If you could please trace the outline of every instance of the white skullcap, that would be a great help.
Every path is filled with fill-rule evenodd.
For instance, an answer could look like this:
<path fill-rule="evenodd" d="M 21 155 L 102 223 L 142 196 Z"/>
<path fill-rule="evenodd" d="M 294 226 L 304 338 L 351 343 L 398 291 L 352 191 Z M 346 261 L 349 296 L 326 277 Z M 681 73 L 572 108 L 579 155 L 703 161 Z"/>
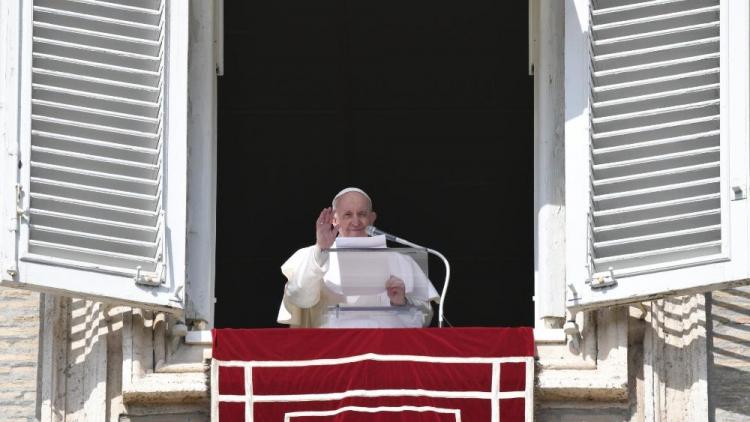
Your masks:
<path fill-rule="evenodd" d="M 335 195 L 332 201 L 332 208 L 335 209 L 336 207 L 336 202 L 339 198 L 345 194 L 352 192 L 356 192 L 361 194 L 367 198 L 367 199 L 370 203 L 370 207 L 372 208 L 372 201 L 369 195 L 361 189 L 354 187 L 347 187 L 339 192 Z"/>

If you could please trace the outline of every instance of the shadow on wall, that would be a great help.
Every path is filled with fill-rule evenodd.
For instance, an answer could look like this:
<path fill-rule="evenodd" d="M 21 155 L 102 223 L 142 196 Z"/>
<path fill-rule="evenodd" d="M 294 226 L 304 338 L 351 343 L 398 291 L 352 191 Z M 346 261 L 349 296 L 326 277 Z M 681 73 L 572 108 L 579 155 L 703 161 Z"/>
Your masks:
<path fill-rule="evenodd" d="M 111 325 L 108 321 L 108 307 L 102 303 L 51 295 L 43 295 L 42 312 L 44 323 L 39 337 L 45 346 L 40 348 L 38 378 L 40 389 L 37 399 L 42 403 L 38 408 L 38 417 L 42 420 L 54 420 L 61 415 L 65 418 L 74 418 L 82 416 L 105 419 L 108 414 L 112 396 L 116 392 L 111 389 L 111 385 L 119 385 L 119 379 L 112 379 L 116 374 L 110 372 L 108 353 L 110 348 L 121 348 L 121 344 L 109 341 L 111 332 L 120 330 L 121 322 Z"/>
<path fill-rule="evenodd" d="M 43 326 L 40 337 L 43 346 L 39 358 L 38 382 L 39 386 L 37 420 L 67 420 L 106 421 L 115 417 L 122 422 L 209 422 L 207 395 L 198 399 L 185 398 L 177 402 L 167 398 L 170 382 L 159 376 L 159 388 L 144 394 L 131 394 L 136 388 L 123 389 L 158 371 L 168 356 L 174 356 L 171 340 L 183 341 L 179 338 L 165 336 L 168 315 L 145 310 L 47 294 L 42 297 Z"/>
<path fill-rule="evenodd" d="M 710 316 L 709 357 L 708 363 L 709 387 L 709 415 L 715 420 L 750 420 L 750 349 L 750 285 L 711 293 L 707 297 L 707 312 Z"/>
<path fill-rule="evenodd" d="M 653 402 L 655 415 L 661 414 L 664 420 L 695 420 L 704 418 L 706 410 L 705 395 L 706 370 L 705 365 L 706 354 L 707 322 L 705 318 L 705 296 L 700 294 L 667 298 L 651 302 L 651 331 L 647 330 L 644 340 L 644 386 L 654 383 L 644 390 L 653 392 L 654 398 L 644 400 L 644 405 Z"/>
<path fill-rule="evenodd" d="M 703 294 L 667 298 L 644 303 L 641 307 L 633 305 L 630 309 L 628 354 L 629 420 L 645 420 L 650 415 L 659 420 L 705 420 L 709 411 L 705 399 L 707 376 L 705 363 L 707 350 L 707 322 L 705 317 L 706 301 Z"/>

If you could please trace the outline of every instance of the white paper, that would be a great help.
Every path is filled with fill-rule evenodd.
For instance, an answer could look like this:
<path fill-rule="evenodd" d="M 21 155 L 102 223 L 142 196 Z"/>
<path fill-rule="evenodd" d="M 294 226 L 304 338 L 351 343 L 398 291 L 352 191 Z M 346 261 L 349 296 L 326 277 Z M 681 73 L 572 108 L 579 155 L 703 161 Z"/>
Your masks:
<path fill-rule="evenodd" d="M 372 300 L 364 300 L 365 298 L 354 298 L 350 296 L 366 296 L 379 295 L 377 302 L 381 302 L 388 297 L 385 293 L 385 283 L 392 275 L 404 281 L 406 292 L 411 292 L 413 288 L 413 278 L 412 269 L 407 257 L 402 256 L 397 252 L 364 251 L 338 252 L 333 251 L 329 256 L 329 269 L 324 278 L 327 287 L 337 293 L 349 297 L 361 305 L 374 304 Z M 334 249 L 344 249 L 355 248 L 359 249 L 386 248 L 386 242 L 385 235 L 369 237 L 349 237 L 337 238 L 334 245 Z M 353 300 L 347 300 L 349 304 Z"/>
<path fill-rule="evenodd" d="M 386 248 L 386 239 L 384 235 L 377 235 L 379 236 L 365 237 L 337 237 L 334 243 L 334 248 Z"/>

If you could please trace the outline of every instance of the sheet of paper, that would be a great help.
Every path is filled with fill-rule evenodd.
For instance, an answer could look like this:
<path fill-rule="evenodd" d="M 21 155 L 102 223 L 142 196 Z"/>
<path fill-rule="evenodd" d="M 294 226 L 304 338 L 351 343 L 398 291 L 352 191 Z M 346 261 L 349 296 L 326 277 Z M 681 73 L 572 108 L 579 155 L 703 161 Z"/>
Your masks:
<path fill-rule="evenodd" d="M 392 275 L 404 280 L 407 292 L 412 291 L 412 276 L 399 253 L 395 252 L 375 251 L 352 251 L 348 252 L 344 249 L 378 249 L 386 247 L 386 241 L 384 236 L 368 237 L 338 238 L 333 247 L 339 251 L 331 251 L 329 258 L 329 269 L 324 278 L 327 286 L 336 293 L 349 296 L 379 295 L 385 293 L 385 283 Z"/>
<path fill-rule="evenodd" d="M 364 237 L 337 237 L 334 244 L 334 248 L 386 248 L 386 239 L 384 235 L 378 235 L 380 236 Z"/>

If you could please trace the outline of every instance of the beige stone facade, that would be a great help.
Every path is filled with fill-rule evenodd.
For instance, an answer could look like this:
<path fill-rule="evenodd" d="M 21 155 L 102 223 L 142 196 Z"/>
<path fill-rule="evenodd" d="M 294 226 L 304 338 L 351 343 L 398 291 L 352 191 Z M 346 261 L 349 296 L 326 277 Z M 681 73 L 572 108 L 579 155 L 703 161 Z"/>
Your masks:
<path fill-rule="evenodd" d="M 709 405 L 716 421 L 745 421 L 750 420 L 750 353 L 750 287 L 741 287 L 712 293 L 707 301 L 707 308 L 711 316 L 710 324 L 709 349 Z"/>
<path fill-rule="evenodd" d="M 37 388 L 37 363 L 39 348 L 39 294 L 28 291 L 0 287 L 0 410 L 0 421 L 15 422 L 33 421 L 36 416 Z"/>
<path fill-rule="evenodd" d="M 108 307 L 96 302 L 40 295 L 21 290 L 1 289 L 0 294 L 2 362 L 0 403 L 3 409 L 1 421 L 131 421 L 168 422 L 174 420 L 209 421 L 207 355 L 206 348 L 186 345 L 183 338 L 170 335 L 176 324 L 169 316 L 122 307 Z M 536 420 L 560 422 L 575 421 L 675 421 L 696 420 L 737 421 L 750 420 L 750 412 L 744 399 L 750 389 L 747 312 L 750 288 L 735 288 L 704 295 L 669 298 L 627 308 L 627 392 L 608 394 L 606 390 L 575 388 L 550 391 L 537 390 Z M 600 350 L 592 351 L 584 346 L 582 354 L 594 353 L 600 367 L 617 352 L 599 335 Z M 600 325 L 613 323 L 624 314 L 622 309 L 598 315 Z M 591 336 L 594 332 L 584 329 L 583 336 Z M 578 373 L 586 374 L 583 363 Z"/>

